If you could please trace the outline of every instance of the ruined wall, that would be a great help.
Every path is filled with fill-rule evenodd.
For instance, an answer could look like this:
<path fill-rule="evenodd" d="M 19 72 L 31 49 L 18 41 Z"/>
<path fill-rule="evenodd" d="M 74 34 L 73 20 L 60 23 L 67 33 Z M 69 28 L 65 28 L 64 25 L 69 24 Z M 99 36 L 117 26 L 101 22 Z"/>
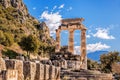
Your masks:
<path fill-rule="evenodd" d="M 61 69 L 62 68 L 74 70 L 80 70 L 80 61 L 67 60 L 64 60 L 66 61 L 62 61 L 60 64 Z"/>
<path fill-rule="evenodd" d="M 24 61 L 12 59 L 8 60 L 3 60 L 1 57 L 0 59 L 0 80 L 59 80 L 60 78 L 60 67 L 55 67 L 57 66 L 50 65 L 39 63 L 32 62 L 28 61 Z"/>

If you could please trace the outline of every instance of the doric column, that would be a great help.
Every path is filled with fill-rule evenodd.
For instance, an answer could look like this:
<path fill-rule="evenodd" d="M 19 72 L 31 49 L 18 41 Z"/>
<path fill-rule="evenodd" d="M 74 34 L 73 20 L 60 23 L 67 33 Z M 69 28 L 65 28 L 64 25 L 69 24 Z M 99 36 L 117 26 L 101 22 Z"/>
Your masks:
<path fill-rule="evenodd" d="M 86 29 L 82 29 L 81 32 L 81 58 L 80 58 L 82 65 L 84 68 L 85 69 L 87 69 L 87 62 L 86 49 Z"/>
<path fill-rule="evenodd" d="M 54 51 L 59 52 L 60 50 L 60 30 L 58 28 L 56 31 L 56 50 Z"/>
<path fill-rule="evenodd" d="M 73 29 L 69 29 L 69 42 L 68 47 L 69 53 L 70 51 L 73 55 L 74 51 L 74 30 Z"/>

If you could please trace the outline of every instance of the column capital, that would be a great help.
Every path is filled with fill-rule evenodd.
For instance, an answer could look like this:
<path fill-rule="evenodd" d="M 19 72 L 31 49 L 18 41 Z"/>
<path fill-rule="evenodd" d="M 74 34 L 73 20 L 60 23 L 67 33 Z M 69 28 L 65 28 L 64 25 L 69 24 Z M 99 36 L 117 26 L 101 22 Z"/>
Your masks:
<path fill-rule="evenodd" d="M 86 29 L 81 29 L 81 31 L 86 31 Z"/>

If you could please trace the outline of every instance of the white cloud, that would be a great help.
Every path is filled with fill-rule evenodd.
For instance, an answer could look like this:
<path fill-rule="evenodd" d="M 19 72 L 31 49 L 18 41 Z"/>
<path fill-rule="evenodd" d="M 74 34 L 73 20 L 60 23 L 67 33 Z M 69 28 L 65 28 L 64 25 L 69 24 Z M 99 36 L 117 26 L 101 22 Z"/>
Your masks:
<path fill-rule="evenodd" d="M 87 47 L 87 51 L 92 52 L 99 50 L 109 49 L 111 47 L 105 44 L 103 44 L 100 42 L 97 43 L 93 44 L 88 44 Z"/>
<path fill-rule="evenodd" d="M 53 12 L 49 13 L 48 11 L 44 11 L 41 16 L 42 17 L 40 18 L 45 20 L 45 22 L 49 28 L 50 29 L 50 33 L 51 35 L 55 33 L 55 29 L 58 29 L 58 27 L 61 23 L 62 17 L 59 13 L 60 12 L 52 13 Z"/>
<path fill-rule="evenodd" d="M 59 10 L 60 9 L 64 8 L 64 4 L 63 4 L 59 6 Z"/>
<path fill-rule="evenodd" d="M 47 5 L 45 8 L 46 9 L 48 9 Z"/>
<path fill-rule="evenodd" d="M 70 7 L 66 10 L 69 11 L 73 9 L 74 8 Z"/>
<path fill-rule="evenodd" d="M 56 4 L 53 8 L 53 10 L 57 8 Z"/>
<path fill-rule="evenodd" d="M 75 41 L 74 44 L 78 44 L 79 43 Z"/>
<path fill-rule="evenodd" d="M 36 7 L 33 7 L 33 10 L 36 10 Z"/>
<path fill-rule="evenodd" d="M 93 44 L 88 44 L 87 47 L 87 52 L 92 52 L 100 50 L 108 49 L 112 46 L 105 45 L 107 44 L 103 44 L 100 42 Z M 74 49 L 74 53 L 76 54 L 80 54 L 80 46 L 75 46 Z"/>
<path fill-rule="evenodd" d="M 88 38 L 92 37 L 90 35 L 86 35 L 87 39 Z"/>
<path fill-rule="evenodd" d="M 74 49 L 74 54 L 80 54 L 80 46 L 75 46 Z"/>
<path fill-rule="evenodd" d="M 92 35 L 95 37 L 103 39 L 115 39 L 115 37 L 111 35 L 109 35 L 109 29 L 107 29 L 97 28 L 96 30 L 98 31 L 94 34 Z"/>

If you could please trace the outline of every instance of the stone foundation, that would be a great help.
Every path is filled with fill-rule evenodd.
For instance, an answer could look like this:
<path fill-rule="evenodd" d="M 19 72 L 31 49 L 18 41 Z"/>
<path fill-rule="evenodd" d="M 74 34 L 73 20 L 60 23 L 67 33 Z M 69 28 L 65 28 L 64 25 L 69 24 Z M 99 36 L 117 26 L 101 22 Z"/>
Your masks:
<path fill-rule="evenodd" d="M 97 71 L 82 70 L 78 70 L 80 69 L 79 63 L 80 65 L 79 61 L 69 61 L 69 60 L 64 63 L 63 64 L 66 69 L 66 63 L 67 65 L 67 69 L 64 70 L 63 68 L 61 71 L 60 67 L 55 66 L 51 65 L 43 64 L 39 62 L 39 63 L 32 62 L 28 61 L 24 61 L 12 59 L 8 60 L 3 60 L 1 57 L 0 59 L 0 80 L 61 80 L 59 79 L 64 80 L 64 79 L 69 80 L 112 80 L 113 78 L 112 74 L 109 74 L 101 73 Z"/>
<path fill-rule="evenodd" d="M 12 59 L 8 60 L 3 60 L 1 57 L 0 59 L 0 80 L 60 80 L 60 67 L 55 67 L 57 66 L 50 65 L 39 63 L 32 62 L 19 60 Z"/>
<path fill-rule="evenodd" d="M 113 75 L 111 74 L 99 73 L 101 72 L 96 71 L 82 70 L 74 72 L 76 71 L 71 71 L 67 70 L 69 71 L 61 71 L 61 78 L 62 80 L 66 78 L 68 78 L 65 80 L 113 80 Z"/>
<path fill-rule="evenodd" d="M 63 61 L 65 62 L 61 62 L 61 66 L 60 64 L 61 68 L 73 70 L 80 70 L 80 61 L 67 60 Z"/>

